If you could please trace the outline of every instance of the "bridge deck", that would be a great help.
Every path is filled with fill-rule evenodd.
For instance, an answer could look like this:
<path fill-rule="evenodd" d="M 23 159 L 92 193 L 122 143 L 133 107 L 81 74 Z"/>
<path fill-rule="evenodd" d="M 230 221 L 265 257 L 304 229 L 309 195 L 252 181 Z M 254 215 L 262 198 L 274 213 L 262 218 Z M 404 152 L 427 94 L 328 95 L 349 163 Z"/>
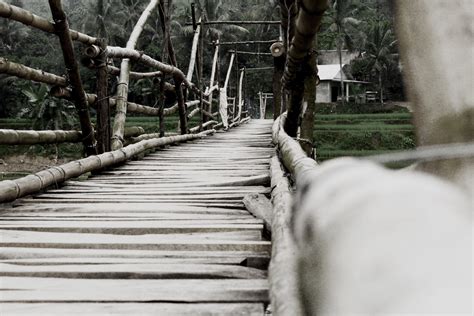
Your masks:
<path fill-rule="evenodd" d="M 275 153 L 271 145 L 271 120 L 254 120 L 248 124 L 215 136 L 158 151 L 139 161 L 134 161 L 92 177 L 86 181 L 70 181 L 65 186 L 18 201 L 13 208 L 3 207 L 0 216 L 1 254 L 0 259 L 0 314 L 28 314 L 61 315 L 79 313 L 83 314 L 166 315 L 180 314 L 198 315 L 202 313 L 229 314 L 264 314 L 264 304 L 268 302 L 268 286 L 265 273 L 272 244 L 263 237 L 263 222 L 247 212 L 242 203 L 243 196 L 252 193 L 269 193 L 269 157 Z"/>

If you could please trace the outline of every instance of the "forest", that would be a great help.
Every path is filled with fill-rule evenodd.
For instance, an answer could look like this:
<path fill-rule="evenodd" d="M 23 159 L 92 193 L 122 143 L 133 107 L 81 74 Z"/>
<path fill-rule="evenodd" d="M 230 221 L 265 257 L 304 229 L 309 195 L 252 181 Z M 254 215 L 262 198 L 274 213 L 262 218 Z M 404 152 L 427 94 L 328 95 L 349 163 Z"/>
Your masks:
<path fill-rule="evenodd" d="M 334 1 L 330 10 L 326 13 L 318 40 L 318 50 L 346 50 L 357 52 L 360 56 L 350 66 L 355 79 L 373 83 L 375 89 L 382 89 L 394 99 L 399 100 L 404 97 L 391 11 L 388 0 L 352 0 L 348 1 Z M 128 37 L 147 1 L 125 0 L 76 1 L 68 0 L 63 2 L 72 28 L 82 32 L 107 39 L 110 45 L 125 46 Z M 59 74 L 65 73 L 60 51 L 56 38 L 7 19 L 0 19 L 0 56 L 36 68 Z M 21 81 L 0 74 L 0 117 L 35 117 L 36 112 L 44 113 L 41 117 L 46 121 L 48 114 L 58 116 L 55 128 L 64 127 L 73 124 L 67 115 L 60 116 L 60 112 L 67 113 L 70 107 L 66 101 L 54 100 L 48 97 L 48 87 Z M 208 21 L 228 21 L 279 20 L 279 2 L 275 0 L 229 1 L 216 0 L 195 1 L 197 14 Z M 209 76 L 213 53 L 213 44 L 219 38 L 221 42 L 276 40 L 279 36 L 279 29 L 274 25 L 208 25 L 205 31 L 204 76 Z M 178 65 L 186 65 L 190 55 L 193 32 L 191 21 L 191 0 L 174 0 L 171 11 L 171 39 L 177 53 Z M 223 46 L 221 62 L 221 79 L 225 76 L 229 50 L 248 51 L 265 53 L 261 55 L 238 55 L 238 68 L 260 68 L 274 66 L 269 54 L 269 44 L 243 44 Z M 159 59 L 162 53 L 163 39 L 158 13 L 148 21 L 137 48 Z M 261 80 L 262 76 L 271 78 L 271 71 L 249 73 L 246 79 L 248 90 L 247 97 L 256 103 L 258 91 L 271 92 L 271 80 Z M 145 79 L 133 82 L 130 93 L 130 100 L 152 104 L 156 93 Z M 41 16 L 51 18 L 47 2 L 37 0 L 9 0 L 11 4 L 27 9 Z M 81 73 L 87 91 L 93 90 L 95 74 L 83 67 Z M 39 122 L 39 126 L 47 126 L 47 122 Z"/>

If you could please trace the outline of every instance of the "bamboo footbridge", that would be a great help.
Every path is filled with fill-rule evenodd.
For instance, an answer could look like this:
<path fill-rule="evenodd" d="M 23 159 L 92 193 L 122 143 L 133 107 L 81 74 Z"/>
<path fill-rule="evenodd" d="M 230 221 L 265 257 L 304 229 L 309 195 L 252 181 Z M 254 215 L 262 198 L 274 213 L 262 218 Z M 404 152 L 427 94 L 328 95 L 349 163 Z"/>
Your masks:
<path fill-rule="evenodd" d="M 267 268 L 271 249 L 271 242 L 265 237 L 263 220 L 257 219 L 246 210 L 242 200 L 248 194 L 269 194 L 269 159 L 274 153 L 274 148 L 270 145 L 272 120 L 255 120 L 228 133 L 219 133 L 215 136 L 160 150 L 139 161 L 134 161 L 92 177 L 86 181 L 69 181 L 60 188 L 16 201 L 12 210 L 3 207 L 0 228 L 2 232 L 1 246 L 2 303 L 2 314 L 25 313 L 51 315 L 83 313 L 87 315 L 105 313 L 134 315 L 217 314 L 263 314 L 268 298 Z"/>
<path fill-rule="evenodd" d="M 170 31 L 170 1 L 151 0 L 135 25 L 126 47 L 109 46 L 107 41 L 71 29 L 60 0 L 49 0 L 53 22 L 0 0 L 0 17 L 58 36 L 67 73 L 58 75 L 0 57 L 0 74 L 49 85 L 51 96 L 74 102 L 81 130 L 32 131 L 0 129 L 0 145 L 83 143 L 83 158 L 20 178 L 0 182 L 0 315 L 287 315 L 472 314 L 472 234 L 474 159 L 472 82 L 444 69 L 465 69 L 465 43 L 474 43 L 471 30 L 472 10 L 467 1 L 419 0 L 399 0 L 395 2 L 401 51 L 414 104 L 415 124 L 420 146 L 416 151 L 365 159 L 343 158 L 320 164 L 315 159 L 313 131 L 317 84 L 316 35 L 330 2 L 326 0 L 280 0 L 281 21 L 207 21 L 204 15 L 199 19 L 192 5 L 193 42 L 187 73 L 178 68 Z M 265 108 L 260 108 L 261 119 L 251 119 L 252 108 L 245 96 L 245 68 L 237 69 L 239 53 L 273 57 L 273 87 L 274 119 L 265 120 Z M 282 26 L 279 40 L 212 42 L 213 59 L 208 82 L 203 70 L 204 28 L 225 23 L 243 25 L 261 24 Z M 164 40 L 161 61 L 136 48 L 142 29 L 156 10 Z M 153 106 L 131 102 L 128 91 L 131 80 L 150 79 L 159 89 L 159 104 Z M 146 134 L 142 127 L 124 128 L 128 114 L 156 117 L 159 122 L 159 134 Z M 96 91 L 84 91 L 74 42 L 82 44 L 81 59 L 96 76 Z M 418 170 L 392 171 L 379 164 L 418 159 Z M 268 53 L 238 51 L 239 44 L 272 44 Z M 173 131 L 165 130 L 165 120 L 171 115 L 179 115 L 179 125 Z M 110 95 L 109 78 L 117 77 L 117 93 Z M 228 64 L 225 80 L 219 81 L 221 64 Z M 96 109 L 96 125 L 92 125 L 91 109 Z M 223 58 L 225 46 L 236 46 Z M 138 64 L 150 72 L 132 71 Z M 267 94 L 260 94 L 261 104 L 266 104 Z M 251 72 L 270 69 L 262 66 Z"/>

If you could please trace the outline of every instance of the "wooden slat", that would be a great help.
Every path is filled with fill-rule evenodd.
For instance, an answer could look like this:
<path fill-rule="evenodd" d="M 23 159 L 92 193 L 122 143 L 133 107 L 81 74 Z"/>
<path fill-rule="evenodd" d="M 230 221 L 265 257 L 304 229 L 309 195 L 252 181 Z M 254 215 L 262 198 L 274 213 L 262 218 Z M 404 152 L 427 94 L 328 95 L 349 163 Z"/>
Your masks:
<path fill-rule="evenodd" d="M 93 279 L 89 280 L 78 279 L 11 277 L 3 277 L 0 286 L 1 295 L 0 302 L 127 302 L 243 302 L 268 302 L 268 285 L 266 280 L 237 280 L 233 279 L 225 280 L 192 280 L 188 279 L 152 280 L 129 280 L 125 279 L 115 280 Z"/>
<path fill-rule="evenodd" d="M 266 279 L 266 272 L 257 269 L 239 266 L 207 264 L 149 264 L 144 263 L 136 264 L 98 264 L 88 265 L 80 264 L 31 266 L 33 265 L 20 265 L 0 263 L 0 277 L 35 277 L 89 279 L 178 279 Z"/>
<path fill-rule="evenodd" d="M 263 304 L 253 303 L 231 303 L 211 304 L 207 303 L 193 304 L 152 303 L 141 304 L 131 303 L 123 303 L 119 304 L 107 303 L 76 303 L 72 304 L 60 303 L 25 303 L 21 304 L 15 303 L 2 303 L 1 311 L 3 316 L 18 315 L 46 315 L 53 316 L 76 315 L 112 315 L 121 316 L 138 315 L 145 316 L 168 315 L 193 316 L 216 315 L 237 315 L 260 316 L 264 314 L 264 308 Z"/>

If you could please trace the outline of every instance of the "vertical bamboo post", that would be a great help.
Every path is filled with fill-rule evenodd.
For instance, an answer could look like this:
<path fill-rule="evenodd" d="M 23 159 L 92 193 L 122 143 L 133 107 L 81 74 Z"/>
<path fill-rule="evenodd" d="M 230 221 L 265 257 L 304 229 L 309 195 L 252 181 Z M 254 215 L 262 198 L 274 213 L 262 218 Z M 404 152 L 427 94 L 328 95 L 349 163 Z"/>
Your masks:
<path fill-rule="evenodd" d="M 230 59 L 229 66 L 226 77 L 224 85 L 224 89 L 226 89 L 227 90 L 230 79 L 231 73 L 232 73 L 232 69 L 234 62 L 235 57 L 235 53 L 231 53 L 231 57 Z"/>
<path fill-rule="evenodd" d="M 74 49 L 69 29 L 69 26 L 66 15 L 62 7 L 61 0 L 49 0 L 49 3 L 54 23 L 55 32 L 59 38 L 68 75 L 72 88 L 72 97 L 79 116 L 83 138 L 83 144 L 87 155 L 93 155 L 97 154 L 96 141 L 93 128 L 91 122 L 87 101 L 79 71 L 78 64 L 75 58 Z"/>
<path fill-rule="evenodd" d="M 97 148 L 99 154 L 110 151 L 111 149 L 111 143 L 110 108 L 108 96 L 108 76 L 107 65 L 106 46 L 105 40 L 101 40 L 99 45 L 101 52 L 95 60 L 97 68 Z"/>
<path fill-rule="evenodd" d="M 397 0 L 396 5 L 397 25 L 405 77 L 411 101 L 414 105 L 414 116 L 419 146 L 470 142 L 474 142 L 474 80 L 473 76 L 474 68 L 472 54 L 474 47 L 473 29 L 474 13 L 471 0 L 419 0 L 415 1 Z M 466 188 L 474 197 L 474 158 L 466 158 L 425 163 L 421 167 L 426 171 L 446 178 Z"/>
<path fill-rule="evenodd" d="M 313 134 L 314 120 L 314 115 L 316 104 L 316 90 L 317 76 L 316 55 L 313 51 L 305 67 L 308 71 L 304 83 L 304 100 L 306 105 L 306 109 L 303 113 L 301 127 L 300 144 L 301 146 L 308 156 L 314 156 L 312 155 L 314 148 L 313 149 L 314 138 Z"/>
<path fill-rule="evenodd" d="M 192 80 L 193 74 L 195 67 L 198 50 L 199 38 L 200 40 L 201 27 L 202 19 L 199 19 L 197 27 L 194 32 L 194 36 L 192 46 L 190 61 L 186 78 L 190 83 Z"/>
<path fill-rule="evenodd" d="M 124 130 L 127 111 L 127 105 L 130 74 L 130 58 L 126 58 L 122 60 L 120 71 L 120 77 L 117 92 L 117 97 L 116 112 L 113 129 L 112 144 L 112 148 L 114 151 L 123 147 Z M 135 49 L 138 39 L 142 32 L 145 24 L 152 12 L 158 4 L 160 0 L 151 0 L 149 4 L 140 17 L 131 34 L 126 46 L 127 49 Z"/>
<path fill-rule="evenodd" d="M 180 124 L 180 132 L 182 135 L 187 134 L 187 122 L 186 107 L 184 98 L 183 87 L 183 81 L 179 79 L 181 78 L 175 76 L 174 79 L 176 93 L 177 99 L 178 109 Z"/>
<path fill-rule="evenodd" d="M 274 100 L 273 98 L 273 118 L 275 119 L 279 117 L 282 112 L 282 82 L 281 82 L 284 71 L 286 58 L 286 54 L 282 36 L 280 36 L 280 42 L 272 43 L 271 50 L 272 54 L 274 58 L 274 65 L 273 80 L 272 84 Z"/>
<path fill-rule="evenodd" d="M 162 22 L 162 30 L 165 38 L 166 44 L 165 44 L 168 49 L 168 57 L 171 64 L 176 67 L 177 65 L 177 60 L 175 54 L 174 48 L 171 41 L 170 32 L 170 24 L 169 11 L 171 6 L 172 0 L 168 0 L 168 6 L 166 7 L 162 4 L 160 4 L 159 9 L 160 18 Z M 184 91 L 183 90 L 183 81 L 177 74 L 173 78 L 175 84 L 175 88 L 177 99 L 179 117 L 180 129 L 180 133 L 183 135 L 188 133 L 187 115 L 187 111 Z M 187 81 L 191 81 L 192 77 L 192 71 L 191 76 Z M 189 77 L 189 71 L 188 74 Z"/>
<path fill-rule="evenodd" d="M 165 102 L 165 76 L 163 73 L 163 77 L 160 82 L 160 86 L 159 105 L 159 125 L 160 137 L 164 137 L 166 132 L 165 125 L 165 118 L 164 114 Z"/>
<path fill-rule="evenodd" d="M 204 130 L 203 129 L 203 123 L 208 120 L 204 115 L 204 106 L 203 99 L 204 81 L 203 66 L 204 58 L 203 60 L 204 40 L 204 35 L 203 37 L 204 29 L 204 24 L 202 18 L 201 21 L 201 25 L 200 23 L 201 31 L 199 39 L 199 56 L 198 60 L 199 78 L 200 93 L 199 98 L 200 102 L 199 107 L 200 105 L 200 131 Z"/>
<path fill-rule="evenodd" d="M 238 89 L 238 113 L 236 118 L 238 122 L 239 121 L 241 120 L 243 103 L 243 90 L 242 92 L 243 86 L 243 82 L 245 74 L 245 68 L 243 68 L 240 72 L 239 84 Z"/>
<path fill-rule="evenodd" d="M 284 127 L 289 136 L 296 137 L 298 130 L 304 91 L 305 70 L 302 66 L 307 60 L 312 52 L 314 40 L 321 24 L 322 18 L 324 13 L 329 6 L 328 0 L 300 0 L 298 6 L 299 8 L 297 18 L 295 22 L 295 31 L 288 51 L 286 67 L 283 77 L 284 86 L 289 91 L 289 99 L 287 113 L 287 119 Z"/>
<path fill-rule="evenodd" d="M 220 95 L 219 110 L 222 120 L 225 129 L 228 127 L 228 112 L 227 91 L 230 78 L 232 72 L 232 68 L 234 63 L 235 53 L 231 53 L 231 56 L 227 73 L 223 88 L 220 89 Z"/>
<path fill-rule="evenodd" d="M 219 39 L 217 39 L 216 44 L 215 51 L 213 59 L 211 74 L 210 80 L 210 84 L 209 86 L 211 90 L 215 85 L 216 72 L 218 64 L 219 50 Z M 213 108 L 212 104 L 213 102 L 213 93 L 210 93 L 209 98 L 209 102 L 208 111 L 209 113 L 213 113 Z M 219 85 L 219 83 L 216 84 Z"/>

